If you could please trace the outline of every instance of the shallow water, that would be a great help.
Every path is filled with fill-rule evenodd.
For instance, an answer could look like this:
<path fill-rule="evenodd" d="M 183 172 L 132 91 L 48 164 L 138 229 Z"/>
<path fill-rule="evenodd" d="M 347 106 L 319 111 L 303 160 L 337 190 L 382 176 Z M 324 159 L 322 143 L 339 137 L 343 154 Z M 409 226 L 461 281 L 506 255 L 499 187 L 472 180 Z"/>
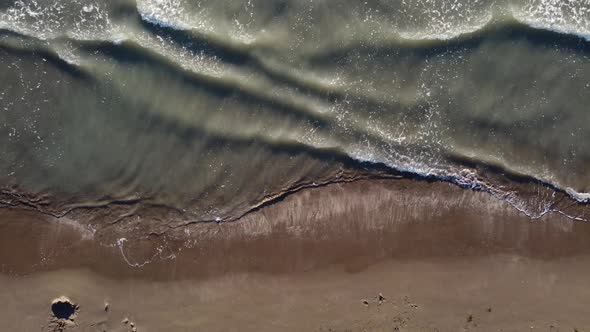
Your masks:
<path fill-rule="evenodd" d="M 205 219 L 219 218 L 242 211 L 268 197 L 300 184 L 337 178 L 343 171 L 373 172 L 364 161 L 386 165 L 392 172 L 402 171 L 457 183 L 461 186 L 489 191 L 535 217 L 547 211 L 557 191 L 564 191 L 580 201 L 588 200 L 590 143 L 590 3 L 583 1 L 467 1 L 463 0 L 385 1 L 218 0 L 214 1 L 151 0 L 126 1 L 41 0 L 0 2 L 0 138 L 0 186 L 48 196 L 53 200 L 75 204 L 111 200 L 143 200 L 175 207 Z M 525 182 L 540 184 L 536 203 L 521 199 L 511 184 Z"/>

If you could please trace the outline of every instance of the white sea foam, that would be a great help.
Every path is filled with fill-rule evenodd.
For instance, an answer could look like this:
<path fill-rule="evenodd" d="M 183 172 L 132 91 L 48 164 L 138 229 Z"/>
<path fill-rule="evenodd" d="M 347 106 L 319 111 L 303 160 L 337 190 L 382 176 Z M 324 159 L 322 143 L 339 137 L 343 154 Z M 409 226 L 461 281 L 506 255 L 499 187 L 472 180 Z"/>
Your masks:
<path fill-rule="evenodd" d="M 130 267 L 139 268 L 151 263 L 156 259 L 165 260 L 173 260 L 177 257 L 173 252 L 167 255 L 163 255 L 164 249 L 162 246 L 158 246 L 155 251 L 153 255 L 148 259 L 142 262 L 132 262 L 130 258 L 127 257 L 124 250 L 124 245 L 128 240 L 124 237 L 116 240 L 115 245 L 119 248 L 121 255 L 123 259 Z"/>
<path fill-rule="evenodd" d="M 553 199 L 544 200 L 541 207 L 531 207 L 515 192 L 506 190 L 484 180 L 480 178 L 476 172 L 469 169 L 464 169 L 453 172 L 451 168 L 437 167 L 424 163 L 413 162 L 407 163 L 383 160 L 379 158 L 374 154 L 367 154 L 367 152 L 354 152 L 349 154 L 354 159 L 363 162 L 377 163 L 384 164 L 397 171 L 413 174 L 420 178 L 431 179 L 437 179 L 441 181 L 452 183 L 462 188 L 467 189 L 486 192 L 494 197 L 507 203 L 515 209 L 534 220 L 538 220 L 549 214 L 558 214 L 571 220 L 586 222 L 590 221 L 580 216 L 569 214 L 553 207 L 555 202 Z M 568 194 L 570 198 L 580 203 L 586 203 L 590 202 L 590 193 L 580 193 L 570 188 L 563 190 Z M 543 182 L 556 189 L 560 187 L 549 182 Z M 552 197 L 555 198 L 555 191 L 552 191 Z M 535 180 L 542 181 L 531 176 Z"/>
<path fill-rule="evenodd" d="M 576 200 L 584 203 L 590 202 L 590 193 L 578 192 L 573 189 L 568 187 L 565 191 L 566 191 L 566 193 Z"/>
<path fill-rule="evenodd" d="M 516 20 L 533 28 L 553 31 L 558 33 L 575 35 L 590 42 L 590 2 L 586 1 L 570 0 L 528 0 L 526 4 L 518 8 L 513 6 L 510 11 Z"/>

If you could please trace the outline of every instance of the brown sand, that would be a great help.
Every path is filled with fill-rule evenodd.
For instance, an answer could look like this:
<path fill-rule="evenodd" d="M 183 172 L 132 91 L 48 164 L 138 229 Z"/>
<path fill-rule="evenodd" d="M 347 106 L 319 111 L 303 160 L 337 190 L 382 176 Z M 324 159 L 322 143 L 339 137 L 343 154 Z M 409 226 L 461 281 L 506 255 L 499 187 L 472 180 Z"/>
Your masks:
<path fill-rule="evenodd" d="M 0 316 L 3 331 L 51 331 L 51 300 L 64 295 L 80 306 L 71 331 L 297 331 L 589 331 L 590 271 L 590 225 L 571 221 L 557 215 L 549 215 L 538 221 L 531 221 L 508 205 L 484 193 L 468 191 L 443 183 L 431 183 L 408 180 L 370 180 L 303 190 L 230 223 L 192 224 L 186 227 L 144 227 L 151 220 L 149 215 L 137 215 L 122 221 L 116 227 L 103 227 L 109 220 L 87 220 L 76 214 L 59 219 L 20 209 L 0 209 L 0 303 L 4 304 Z M 380 303 L 378 297 L 380 293 L 386 298 Z"/>

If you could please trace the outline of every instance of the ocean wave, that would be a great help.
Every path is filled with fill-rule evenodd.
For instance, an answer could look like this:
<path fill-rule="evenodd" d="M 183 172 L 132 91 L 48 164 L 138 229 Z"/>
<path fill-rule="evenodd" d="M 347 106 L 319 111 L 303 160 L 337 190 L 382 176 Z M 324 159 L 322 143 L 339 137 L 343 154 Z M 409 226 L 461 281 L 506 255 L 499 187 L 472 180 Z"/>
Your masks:
<path fill-rule="evenodd" d="M 564 25 L 550 23 L 546 23 L 533 20 L 525 18 L 521 18 L 515 17 L 517 21 L 529 27 L 536 29 L 549 31 L 565 35 L 575 36 L 580 38 L 586 41 L 586 42 L 590 42 L 590 31 L 582 30 L 576 27 Z"/>
<path fill-rule="evenodd" d="M 467 176 L 450 171 L 448 167 L 439 168 L 434 164 L 421 161 L 414 161 L 410 156 L 396 155 L 398 163 L 390 159 L 381 159 L 374 155 L 366 155 L 366 151 L 358 153 L 347 151 L 348 155 L 353 159 L 365 162 L 384 164 L 399 172 L 409 173 L 426 178 L 434 178 L 444 181 L 453 183 L 465 188 L 489 191 L 496 196 L 505 197 L 508 193 L 499 191 L 491 185 L 484 182 L 471 174 Z M 54 52 L 49 48 L 36 48 L 31 50 L 21 49 L 12 49 L 16 52 L 27 52 L 34 53 L 54 62 L 58 67 L 67 69 L 67 71 L 90 78 L 94 76 L 82 66 L 75 64 L 60 56 L 58 52 Z M 550 181 L 530 175 L 525 175 L 521 178 L 531 182 L 538 182 L 555 190 L 566 193 L 574 200 L 581 203 L 586 203 L 590 201 L 590 193 L 579 192 L 571 188 L 559 185 Z M 102 42 L 86 42 L 82 43 L 93 52 L 97 50 L 103 51 L 109 48 L 109 44 Z M 135 52 L 135 47 L 142 52 L 141 57 L 145 57 L 147 49 L 142 49 L 140 45 L 134 45 L 128 43 L 118 44 L 114 46 L 126 48 L 126 52 Z M 168 61 L 160 59 L 156 56 L 151 58 L 153 65 L 169 67 Z M 329 118 L 320 118 L 312 117 L 307 120 L 314 122 L 321 121 L 321 126 L 325 127 L 330 126 Z M 275 108 L 282 103 L 280 99 L 271 98 L 266 101 Z M 228 83 L 218 83 L 223 87 L 228 87 L 237 91 L 248 92 L 242 87 L 237 86 L 232 88 Z M 294 109 L 293 112 L 310 116 L 315 112 L 311 110 L 302 110 Z M 181 74 L 196 80 L 193 74 L 184 73 L 175 69 L 171 69 L 175 75 Z M 535 216 L 543 215 L 541 213 L 533 213 L 529 211 L 528 215 Z M 207 77 L 206 85 L 215 84 Z M 262 138 L 257 139 L 249 139 L 250 142 L 265 140 Z M 359 133 L 358 136 L 368 136 L 368 132 Z M 504 168 L 503 173 L 514 173 L 508 171 Z M 292 104 L 287 106 L 288 110 L 293 108 Z M 376 135 L 372 140 L 380 141 Z M 510 203 L 516 206 L 519 205 L 513 201 Z M 298 145 L 302 142 L 292 141 Z M 25 35 L 16 34 L 17 36 L 24 37 Z M 310 145 L 311 150 L 317 148 Z M 255 93 L 250 97 L 257 97 Z M 401 144 L 396 148 L 401 149 Z M 281 147 L 285 144 L 277 144 Z"/>
<path fill-rule="evenodd" d="M 517 173 L 499 165 L 492 165 L 484 161 L 469 158 L 470 168 L 462 168 L 460 162 L 446 167 L 426 163 L 416 162 L 400 163 L 392 161 L 385 161 L 362 152 L 354 152 L 347 154 L 353 159 L 365 163 L 373 163 L 377 165 L 384 165 L 390 168 L 395 172 L 399 172 L 406 177 L 447 182 L 458 186 L 464 189 L 485 192 L 500 200 L 505 202 L 528 217 L 534 220 L 540 219 L 544 216 L 550 214 L 558 214 L 571 220 L 586 222 L 590 222 L 590 220 L 581 216 L 567 213 L 555 207 L 557 201 L 556 194 L 564 194 L 573 201 L 582 204 L 590 203 L 590 193 L 578 192 L 571 188 L 562 188 L 557 184 L 537 177 L 532 174 Z M 507 176 L 516 183 L 525 183 L 529 185 L 547 189 L 549 194 L 549 199 L 542 201 L 540 206 L 533 207 L 529 205 L 517 190 L 510 190 L 496 184 L 475 170 L 476 164 L 486 168 L 496 175 L 501 174 L 503 178 Z M 452 159 L 457 160 L 458 156 L 454 155 Z"/>
<path fill-rule="evenodd" d="M 583 217 L 567 213 L 555 207 L 554 197 L 549 194 L 533 204 L 522 198 L 517 190 L 505 189 L 477 171 L 483 168 L 496 174 L 568 197 L 579 203 L 590 203 L 590 194 L 572 189 L 570 183 L 561 183 L 532 170 L 525 174 L 517 173 L 502 165 L 494 165 L 476 158 L 470 161 L 451 158 L 438 150 L 442 149 L 436 131 L 416 125 L 431 120 L 426 108 L 440 106 L 429 104 L 430 91 L 417 87 L 403 103 L 386 96 L 390 91 L 381 92 L 375 86 L 389 84 L 392 77 L 383 77 L 383 81 L 369 82 L 376 73 L 367 72 L 356 81 L 343 79 L 336 84 L 328 84 L 320 78 L 322 73 L 331 71 L 334 62 L 341 60 L 334 76 L 347 71 L 350 63 L 359 64 L 359 71 L 365 70 L 364 64 L 371 61 L 380 62 L 379 54 L 388 59 L 372 67 L 384 72 L 394 56 L 401 53 L 424 64 L 437 56 L 449 56 L 451 50 L 473 50 L 490 40 L 496 41 L 529 40 L 531 44 L 557 46 L 573 53 L 590 52 L 589 35 L 584 23 L 575 26 L 567 20 L 514 9 L 510 15 L 484 15 L 463 25 L 444 22 L 440 32 L 385 29 L 369 35 L 362 28 L 355 39 L 342 32 L 334 34 L 339 42 L 303 48 L 305 42 L 315 44 L 312 33 L 310 39 L 283 48 L 278 39 L 263 45 L 250 38 L 234 38 L 232 28 L 214 30 L 204 11 L 202 17 L 186 12 L 179 2 L 163 1 L 137 1 L 137 16 L 114 21 L 106 8 L 81 6 L 81 15 L 92 14 L 101 23 L 95 26 L 82 25 L 74 14 L 68 24 L 58 20 L 64 10 L 26 7 L 20 1 L 17 9 L 0 14 L 0 36 L 14 34 L 14 38 L 27 39 L 26 45 L 0 44 L 0 50 L 19 55 L 39 56 L 61 70 L 90 79 L 99 87 L 110 74 L 108 97 L 116 96 L 122 113 L 137 109 L 138 118 L 147 122 L 151 131 L 170 131 L 162 134 L 184 139 L 182 143 L 203 140 L 224 147 L 259 145 L 276 154 L 288 151 L 327 161 L 334 160 L 344 163 L 356 160 L 355 168 L 366 162 L 387 166 L 390 171 L 429 180 L 445 181 L 467 189 L 487 192 L 536 220 L 549 213 L 557 213 L 574 220 L 588 221 Z M 150 108 L 152 102 L 163 105 L 182 94 L 165 96 L 167 83 L 187 86 L 176 109 Z M 129 85 L 162 78 L 162 87 L 147 92 L 127 89 Z M 202 114 L 182 113 L 183 109 L 201 103 L 194 96 L 203 91 L 203 96 L 214 101 L 208 104 L 203 101 Z M 408 124 L 410 134 L 381 125 L 386 121 Z M 238 119 L 246 119 L 235 125 L 252 124 L 247 129 L 233 128 L 227 124 Z M 236 101 L 234 113 L 222 111 L 228 100 Z M 39 23 L 30 23 L 34 19 L 49 23 L 51 27 L 44 30 Z M 310 67 L 326 65 L 313 76 Z M 135 92 L 141 95 L 134 99 L 127 96 Z M 156 94 L 160 100 L 150 99 L 149 93 Z M 77 57 L 88 59 L 89 65 L 82 63 Z M 31 92 L 35 84 L 26 81 Z M 110 70 L 102 77 L 101 71 L 106 68 Z M 137 119 L 125 118 L 134 125 Z M 427 71 L 427 67 L 415 67 L 419 70 Z M 437 82 L 444 85 L 448 80 L 443 79 Z M 414 78 L 418 87 L 421 77 Z"/>
<path fill-rule="evenodd" d="M 554 14 L 549 17 L 539 14 L 543 8 L 528 8 L 529 12 L 525 11 L 514 6 L 510 6 L 505 10 L 492 10 L 478 18 L 463 24 L 454 24 L 446 23 L 441 25 L 432 23 L 432 29 L 414 30 L 394 29 L 399 39 L 403 41 L 449 41 L 462 38 L 501 26 L 520 24 L 530 28 L 554 32 L 561 34 L 575 36 L 590 42 L 590 32 L 585 24 L 578 24 L 568 23 L 564 18 Z M 193 25 L 182 19 L 186 14 L 178 2 L 174 7 L 171 2 L 157 2 L 156 6 L 153 1 L 141 1 L 137 9 L 140 16 L 144 21 L 165 28 L 170 28 L 182 31 L 205 31 L 212 32 L 211 28 L 204 24 Z"/>
<path fill-rule="evenodd" d="M 414 16 L 422 15 L 430 18 L 427 25 L 411 28 L 393 25 L 382 31 L 396 31 L 401 40 L 415 41 L 434 40 L 451 40 L 487 29 L 491 26 L 513 20 L 532 28 L 576 36 L 590 42 L 590 7 L 582 3 L 569 1 L 545 0 L 532 0 L 520 5 L 487 5 L 480 8 L 455 4 L 435 9 L 435 1 L 424 1 L 409 5 L 402 5 L 401 12 L 405 12 L 414 6 Z M 36 2 L 16 1 L 0 12 L 0 28 L 8 29 L 42 39 L 49 39 L 68 34 L 80 38 L 91 39 L 97 35 L 105 36 L 118 30 L 117 25 L 125 22 L 117 19 L 116 14 L 118 10 L 128 12 L 132 6 L 124 2 L 118 5 L 102 3 L 95 1 L 62 1 L 52 0 L 42 4 Z M 141 20 L 162 27 L 186 31 L 198 31 L 204 33 L 213 33 L 215 29 L 212 14 L 205 5 L 188 9 L 184 1 L 158 0 L 141 0 L 135 2 L 134 10 Z M 234 41 L 244 40 L 246 45 L 252 42 L 254 31 L 239 31 L 238 25 L 233 30 L 224 32 Z M 302 14 L 295 11 L 294 15 Z M 238 37 L 248 37 L 244 39 Z"/>

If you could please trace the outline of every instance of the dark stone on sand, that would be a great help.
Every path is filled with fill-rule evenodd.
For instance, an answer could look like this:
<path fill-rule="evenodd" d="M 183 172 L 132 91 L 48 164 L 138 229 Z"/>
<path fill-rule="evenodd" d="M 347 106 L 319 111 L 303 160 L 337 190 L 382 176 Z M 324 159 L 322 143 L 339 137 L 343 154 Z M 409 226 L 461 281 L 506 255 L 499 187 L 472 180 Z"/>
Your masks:
<path fill-rule="evenodd" d="M 71 320 L 76 312 L 78 307 L 66 298 L 62 297 L 53 301 L 51 307 L 52 312 L 54 316 L 58 319 Z"/>

